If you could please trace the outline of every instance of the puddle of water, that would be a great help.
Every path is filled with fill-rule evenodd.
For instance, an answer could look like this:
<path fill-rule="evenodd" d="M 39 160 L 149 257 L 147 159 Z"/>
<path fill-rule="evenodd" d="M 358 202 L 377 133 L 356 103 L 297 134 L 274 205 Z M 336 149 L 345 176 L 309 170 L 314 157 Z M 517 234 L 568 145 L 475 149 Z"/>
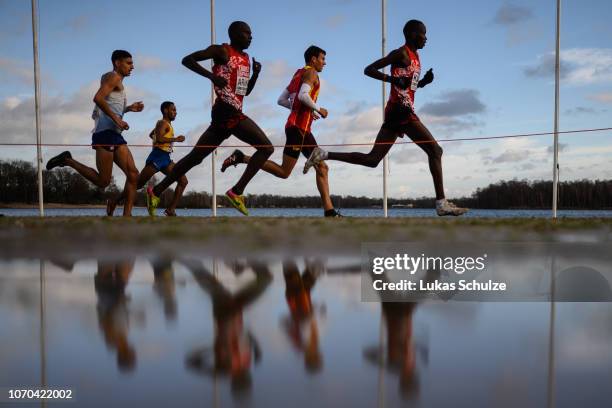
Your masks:
<path fill-rule="evenodd" d="M 226 260 L 206 258 L 174 259 L 133 258 L 112 260 L 7 260 L 0 263 L 0 389 L 46 387 L 72 389 L 78 406 L 232 406 L 245 404 L 256 407 L 285 406 L 402 406 L 408 402 L 415 406 L 481 407 L 609 406 L 612 365 L 612 303 L 557 303 L 551 316 L 551 303 L 377 303 L 361 301 L 360 259 L 356 257 L 331 257 L 326 259 L 280 258 Z"/>

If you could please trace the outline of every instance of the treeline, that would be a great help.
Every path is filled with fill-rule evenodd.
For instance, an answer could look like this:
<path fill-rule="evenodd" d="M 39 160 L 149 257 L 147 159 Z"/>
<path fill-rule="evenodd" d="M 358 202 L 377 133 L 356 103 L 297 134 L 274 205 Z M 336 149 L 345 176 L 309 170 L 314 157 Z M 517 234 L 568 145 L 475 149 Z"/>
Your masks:
<path fill-rule="evenodd" d="M 550 208 L 552 199 L 552 181 L 511 180 L 498 182 L 477 190 L 469 197 L 453 199 L 458 205 L 471 208 L 494 209 Z M 79 204 L 104 204 L 107 198 L 118 194 L 120 190 L 113 180 L 110 186 L 103 190 L 98 188 L 69 168 L 59 168 L 52 171 L 43 171 L 43 187 L 45 203 Z M 33 204 L 38 202 L 37 181 L 36 170 L 32 163 L 24 161 L 0 161 L 0 203 L 6 204 L 15 203 Z M 612 180 L 580 180 L 559 183 L 559 209 L 612 209 Z M 320 208 L 320 196 L 305 196 L 297 197 L 262 194 L 247 196 L 248 206 L 252 208 Z M 369 208 L 382 206 L 382 198 L 375 198 L 348 196 L 332 196 L 333 203 L 339 208 Z M 189 191 L 183 196 L 179 208 L 211 208 L 212 196 L 205 192 Z M 415 208 L 433 208 L 434 198 L 423 197 L 415 199 L 388 199 L 389 206 L 398 205 L 411 205 Z M 172 198 L 173 190 L 169 189 L 161 196 L 161 207 L 168 205 Z M 145 194 L 141 192 L 137 195 L 136 206 L 145 206 Z M 229 205 L 223 196 L 217 196 L 217 204 Z"/>
<path fill-rule="evenodd" d="M 50 203 L 79 204 L 98 204 L 105 203 L 107 197 L 120 192 L 113 179 L 108 189 L 101 190 L 89 182 L 71 169 L 67 168 L 60 168 L 52 171 L 43 170 L 43 192 L 45 202 Z M 0 203 L 19 203 L 32 204 L 38 202 L 38 182 L 36 169 L 32 163 L 24 161 L 0 161 Z"/>
<path fill-rule="evenodd" d="M 551 208 L 553 193 L 552 182 L 542 180 L 536 181 L 513 180 L 509 181 L 501 181 L 476 190 L 471 197 L 456 200 L 459 204 L 472 208 L 503 209 L 520 209 L 527 208 L 532 209 L 539 208 L 544 209 Z M 560 182 L 558 186 L 558 198 L 559 208 L 566 209 L 612 209 L 612 180 L 577 180 Z"/>

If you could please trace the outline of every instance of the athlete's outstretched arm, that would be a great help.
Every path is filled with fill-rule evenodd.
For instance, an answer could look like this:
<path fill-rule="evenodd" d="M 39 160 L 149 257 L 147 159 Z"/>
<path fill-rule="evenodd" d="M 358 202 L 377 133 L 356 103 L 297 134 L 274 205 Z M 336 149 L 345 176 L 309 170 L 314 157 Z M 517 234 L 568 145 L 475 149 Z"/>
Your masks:
<path fill-rule="evenodd" d="M 419 80 L 418 85 L 419 88 L 422 88 L 431 83 L 434 79 L 433 69 L 431 67 L 425 74 L 421 80 Z"/>
<path fill-rule="evenodd" d="M 144 105 L 142 101 L 137 101 L 139 102 L 135 102 L 129 105 L 124 108 L 124 113 L 131 112 L 140 112 L 144 109 Z"/>
<path fill-rule="evenodd" d="M 278 105 L 279 105 L 291 110 L 292 104 L 291 97 L 288 89 L 284 87 L 283 91 L 280 96 L 279 96 L 277 101 Z"/>
<path fill-rule="evenodd" d="M 253 74 L 249 80 L 247 87 L 247 90 L 246 95 L 249 95 L 254 87 L 258 78 L 259 74 L 261 70 L 261 63 L 257 62 L 253 56 L 252 60 Z"/>
<path fill-rule="evenodd" d="M 212 58 L 216 63 L 220 63 L 222 64 L 227 62 L 229 57 L 224 47 L 219 45 L 212 45 L 205 49 L 197 51 L 184 57 L 182 60 L 182 64 L 187 68 L 196 73 L 209 79 L 218 87 L 222 88 L 227 85 L 227 81 L 223 78 L 215 75 L 198 63 Z"/>
<path fill-rule="evenodd" d="M 410 85 L 408 79 L 403 77 L 394 77 L 380 72 L 379 70 L 387 66 L 394 64 L 399 64 L 408 59 L 408 57 L 403 49 L 400 48 L 392 51 L 386 56 L 373 62 L 364 69 L 364 74 L 372 78 L 385 82 L 391 83 L 404 89 Z"/>

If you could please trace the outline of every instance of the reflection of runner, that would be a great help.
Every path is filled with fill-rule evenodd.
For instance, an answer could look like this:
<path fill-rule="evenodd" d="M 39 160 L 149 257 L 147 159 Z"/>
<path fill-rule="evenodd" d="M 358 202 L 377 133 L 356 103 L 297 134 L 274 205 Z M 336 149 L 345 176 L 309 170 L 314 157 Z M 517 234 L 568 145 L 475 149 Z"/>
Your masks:
<path fill-rule="evenodd" d="M 291 110 L 285 127 L 286 139 L 286 145 L 283 151 L 283 158 L 281 166 L 268 159 L 263 165 L 261 169 L 277 177 L 285 179 L 289 177 L 298 160 L 300 151 L 307 159 L 317 143 L 311 131 L 311 127 L 313 120 L 327 117 L 328 111 L 316 104 L 320 87 L 319 73 L 325 65 L 326 51 L 314 45 L 305 50 L 304 57 L 306 66 L 297 70 L 278 100 L 278 104 Z M 316 173 L 316 184 L 321 197 L 325 217 L 340 217 L 340 215 L 334 208 L 329 194 L 328 167 L 323 161 L 315 165 Z M 239 150 L 235 150 L 229 157 L 224 160 L 221 170 L 223 172 L 230 166 L 249 162 L 251 158 Z"/>
<path fill-rule="evenodd" d="M 375 144 L 369 153 L 352 152 L 348 153 L 328 152 L 316 147 L 304 166 L 304 173 L 312 166 L 316 165 L 323 160 L 336 160 L 369 167 L 376 167 L 387 154 L 397 139 L 405 134 L 413 141 L 427 154 L 436 194 L 436 209 L 439 216 L 451 215 L 456 216 L 466 213 L 467 209 L 457 207 L 452 203 L 446 200 L 443 186 L 442 159 L 442 149 L 428 130 L 421 122 L 414 111 L 414 95 L 417 88 L 421 88 L 432 82 L 434 78 L 431 68 L 419 81 L 421 66 L 417 49 L 424 48 L 426 41 L 426 27 L 421 21 L 411 20 L 405 24 L 403 31 L 405 39 L 405 45 L 393 51 L 385 57 L 377 60 L 365 68 L 365 74 L 375 79 L 391 83 L 391 90 L 389 99 L 385 109 L 385 117 L 384 122 L 376 138 Z M 384 74 L 378 70 L 391 65 L 391 76 Z"/>
<path fill-rule="evenodd" d="M 136 350 L 129 342 L 128 336 L 129 326 L 128 299 L 125 294 L 126 287 L 134 266 L 134 259 L 120 262 L 108 262 L 98 261 L 98 270 L 94 278 L 95 288 L 98 300 L 97 307 L 98 320 L 99 326 L 103 333 L 106 344 L 117 352 L 117 366 L 122 371 L 132 371 L 136 365 Z"/>
<path fill-rule="evenodd" d="M 217 98 L 211 112 L 212 119 L 211 124 L 198 140 L 196 145 L 205 147 L 196 147 L 179 161 L 167 177 L 153 188 L 147 190 L 149 214 L 153 215 L 159 203 L 159 197 L 162 192 L 210 154 L 226 139 L 233 134 L 242 141 L 255 147 L 257 151 L 251 158 L 242 176 L 236 184 L 225 193 L 231 205 L 244 214 L 249 215 L 242 195 L 247 185 L 270 156 L 274 149 L 266 135 L 252 120 L 242 113 L 243 98 L 251 92 L 254 87 L 262 66 L 253 57 L 253 75 L 250 77 L 251 63 L 248 55 L 244 50 L 248 48 L 252 39 L 251 30 L 247 23 L 235 20 L 229 27 L 230 44 L 212 45 L 203 50 L 197 51 L 183 58 L 183 65 L 198 74 L 210 79 L 213 84 Z M 212 59 L 214 63 L 212 73 L 204 68 L 199 62 Z"/>
<path fill-rule="evenodd" d="M 111 182 L 113 162 L 121 169 L 126 176 L 124 191 L 126 201 L 123 211 L 123 216 L 131 216 L 131 212 L 136 193 L 138 174 L 132 155 L 121 133 L 125 130 L 129 129 L 129 125 L 123 119 L 123 115 L 128 112 L 141 112 L 144 107 L 143 102 L 137 102 L 126 106 L 126 97 L 123 83 L 123 79 L 131 74 L 134 66 L 131 54 L 123 50 L 115 50 L 111 57 L 114 70 L 102 76 L 100 86 L 93 99 L 96 105 L 92 116 L 95 121 L 95 126 L 92 137 L 92 148 L 96 150 L 96 163 L 97 171 L 73 159 L 70 151 L 65 151 L 49 160 L 46 166 L 47 170 L 62 166 L 68 166 L 72 168 L 92 183 L 101 188 L 106 188 Z"/>
<path fill-rule="evenodd" d="M 215 333 L 214 346 L 197 349 L 189 353 L 186 360 L 187 366 L 196 372 L 208 375 L 221 374 L 230 376 L 231 380 L 232 392 L 237 395 L 249 391 L 252 385 L 250 370 L 253 355 L 255 363 L 261 359 L 261 352 L 256 340 L 252 334 L 244 328 L 243 319 L 243 311 L 262 295 L 271 282 L 272 276 L 266 265 L 255 263 L 249 263 L 256 276 L 255 280 L 233 294 L 223 287 L 201 263 L 189 261 L 185 263 L 192 273 L 199 286 L 211 296 L 215 324 Z"/>
<path fill-rule="evenodd" d="M 382 354 L 379 346 L 372 346 L 365 349 L 364 354 L 365 359 L 377 365 L 383 365 L 393 372 L 399 372 L 399 383 L 400 391 L 403 396 L 410 397 L 418 393 L 418 380 L 416 368 L 416 354 L 417 348 L 414 343 L 413 336 L 413 315 L 418 303 L 412 302 L 405 302 L 400 297 L 394 302 L 381 301 L 382 313 L 386 323 L 386 355 Z M 388 277 L 383 272 L 375 278 L 389 282 Z M 427 350 L 422 350 L 425 358 L 427 360 Z"/>
<path fill-rule="evenodd" d="M 311 291 L 315 284 L 321 269 L 314 264 L 308 264 L 303 274 L 300 275 L 297 265 L 294 261 L 284 261 L 283 266 L 283 271 L 286 287 L 285 294 L 290 313 L 290 317 L 282 322 L 292 344 L 298 351 L 304 353 L 304 364 L 306 369 L 311 372 L 317 372 L 321 370 L 323 364 L 323 360 L 319 345 L 319 332 L 315 313 L 311 299 Z"/>
<path fill-rule="evenodd" d="M 171 260 L 163 257 L 158 257 L 150 261 L 151 262 L 154 274 L 154 279 L 153 288 L 162 301 L 166 320 L 173 321 L 177 319 L 177 303 L 175 293 L 175 287 L 174 272 Z"/>
<path fill-rule="evenodd" d="M 177 113 L 175 103 L 168 101 L 164 101 L 160 107 L 162 118 L 156 124 L 155 128 L 149 135 L 153 142 L 153 148 L 146 161 L 146 165 L 140 173 L 138 178 L 137 189 L 141 189 L 156 173 L 160 171 L 166 175 L 171 171 L 175 164 L 170 158 L 170 154 L 173 150 L 173 146 L 174 142 L 183 142 L 185 139 L 184 135 L 174 136 L 174 131 L 171 122 L 175 120 Z M 175 210 L 188 182 L 186 176 L 182 175 L 178 180 L 173 199 L 170 205 L 166 208 L 165 213 L 168 216 L 176 216 Z M 107 203 L 107 215 L 112 216 L 116 205 L 125 199 L 125 191 L 115 200 L 109 199 Z"/>

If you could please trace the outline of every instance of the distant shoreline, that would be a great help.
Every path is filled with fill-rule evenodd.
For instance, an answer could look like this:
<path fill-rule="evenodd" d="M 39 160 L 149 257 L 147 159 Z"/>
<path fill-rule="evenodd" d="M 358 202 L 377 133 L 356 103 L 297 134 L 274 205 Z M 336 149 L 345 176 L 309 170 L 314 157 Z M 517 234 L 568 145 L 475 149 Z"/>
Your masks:
<path fill-rule="evenodd" d="M 75 204 L 53 203 L 45 203 L 43 208 L 50 209 L 106 209 L 106 204 Z M 0 203 L 0 209 L 38 209 L 38 204 L 14 203 Z M 494 210 L 507 211 L 551 210 L 551 208 L 541 207 L 511 207 L 507 208 L 494 209 Z M 558 210 L 569 211 L 611 211 L 612 208 L 601 208 L 597 209 L 583 208 L 562 208 Z M 320 209 L 320 207 L 277 207 L 252 207 L 250 208 L 271 209 Z M 429 209 L 422 207 L 389 207 L 389 210 L 394 210 L 407 211 Z M 366 206 L 364 207 L 347 207 L 346 209 L 364 210 L 377 209 L 382 209 L 382 206 Z M 184 207 L 180 209 L 210 209 L 210 207 Z M 485 208 L 472 208 L 475 210 L 492 210 Z M 228 208 L 224 206 L 219 206 L 216 208 Z M 140 206 L 135 206 L 135 208 L 140 208 Z"/>
<path fill-rule="evenodd" d="M 73 204 L 51 203 L 45 203 L 43 208 L 62 209 L 85 208 L 106 208 L 106 206 L 101 204 Z M 0 209 L 38 209 L 39 205 L 37 204 L 13 203 L 0 203 Z"/>

